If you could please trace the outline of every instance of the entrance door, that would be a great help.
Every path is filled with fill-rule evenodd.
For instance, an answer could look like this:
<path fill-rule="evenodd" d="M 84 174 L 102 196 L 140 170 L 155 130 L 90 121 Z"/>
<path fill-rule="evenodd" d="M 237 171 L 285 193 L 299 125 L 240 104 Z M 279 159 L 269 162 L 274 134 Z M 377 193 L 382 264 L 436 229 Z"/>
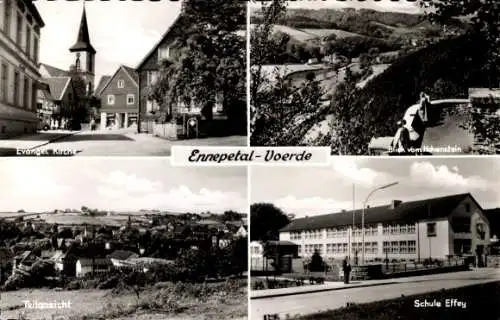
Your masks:
<path fill-rule="evenodd" d="M 484 267 L 483 252 L 484 254 L 484 245 L 477 245 L 476 249 L 477 265 L 479 267 Z"/>

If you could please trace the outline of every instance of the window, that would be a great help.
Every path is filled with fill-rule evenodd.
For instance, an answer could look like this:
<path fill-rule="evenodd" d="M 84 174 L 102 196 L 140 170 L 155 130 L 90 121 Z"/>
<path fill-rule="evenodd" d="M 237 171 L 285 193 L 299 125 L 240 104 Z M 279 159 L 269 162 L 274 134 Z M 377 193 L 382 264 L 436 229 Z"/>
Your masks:
<path fill-rule="evenodd" d="M 401 241 L 399 242 L 400 252 L 402 254 L 407 254 L 408 252 L 407 242 L 405 241 Z"/>
<path fill-rule="evenodd" d="M 108 95 L 107 98 L 108 105 L 114 105 L 115 103 L 115 96 L 113 95 Z"/>
<path fill-rule="evenodd" d="M 410 241 L 408 241 L 408 253 L 411 254 L 415 254 L 416 252 L 416 241 L 412 240 Z"/>
<path fill-rule="evenodd" d="M 151 85 L 155 84 L 158 78 L 158 71 L 148 71 L 147 74 L 147 85 Z"/>
<path fill-rule="evenodd" d="M 391 250 L 391 253 L 396 254 L 400 253 L 399 252 L 399 243 L 396 241 L 392 241 L 390 246 Z"/>
<path fill-rule="evenodd" d="M 389 234 L 390 230 L 390 226 L 388 225 L 384 225 L 383 228 L 383 234 L 385 235 Z"/>
<path fill-rule="evenodd" d="M 3 28 L 5 33 L 10 37 L 10 36 L 11 16 L 12 12 L 11 0 L 4 0 L 5 3 L 4 8 L 4 24 Z"/>
<path fill-rule="evenodd" d="M 1 86 L 0 97 L 3 101 L 7 101 L 8 96 L 7 98 L 8 79 L 8 68 L 6 64 L 2 64 L 1 67 Z"/>
<path fill-rule="evenodd" d="M 371 246 L 372 248 L 372 252 L 370 253 L 377 254 L 378 254 L 378 242 L 372 242 Z"/>
<path fill-rule="evenodd" d="M 436 235 L 436 223 L 427 223 L 427 236 L 430 237 L 435 237 Z"/>
<path fill-rule="evenodd" d="M 451 224 L 454 232 L 457 233 L 470 233 L 471 231 L 471 219 L 467 217 L 454 217 L 456 218 L 452 218 Z"/>
<path fill-rule="evenodd" d="M 465 206 L 465 211 L 468 213 L 470 213 L 471 209 L 471 207 L 470 203 L 466 203 Z"/>
<path fill-rule="evenodd" d="M 23 100 L 24 106 L 26 109 L 30 109 L 29 100 L 29 98 L 31 91 L 29 87 L 29 80 L 26 76 L 24 80 L 23 96 Z"/>
<path fill-rule="evenodd" d="M 14 96 L 13 103 L 15 106 L 19 106 L 19 95 L 20 77 L 19 72 L 15 71 L 14 76 L 14 87 L 13 94 Z"/>
<path fill-rule="evenodd" d="M 33 50 L 33 60 L 37 63 L 38 63 L 39 47 L 39 39 L 36 37 L 34 37 Z"/>
<path fill-rule="evenodd" d="M 302 246 L 298 246 L 298 254 L 300 255 L 302 252 Z"/>
<path fill-rule="evenodd" d="M 415 234 L 416 232 L 416 228 L 415 224 L 411 224 L 413 225 L 408 225 L 407 233 L 410 234 Z"/>
<path fill-rule="evenodd" d="M 26 47 L 25 51 L 29 58 L 30 56 L 31 58 L 31 39 L 32 41 L 30 25 L 28 23 L 26 26 Z"/>
<path fill-rule="evenodd" d="M 347 243 L 343 243 L 342 246 L 342 253 L 347 253 L 348 251 L 348 245 Z"/>
<path fill-rule="evenodd" d="M 17 19 L 17 24 L 16 37 L 16 41 L 18 45 L 21 45 L 22 37 L 22 32 L 23 24 L 22 26 L 23 19 L 21 14 L 19 13 L 18 12 Z"/>
<path fill-rule="evenodd" d="M 124 80 L 120 79 L 121 80 L 118 80 L 117 84 L 118 88 L 124 88 Z"/>
<path fill-rule="evenodd" d="M 135 102 L 135 96 L 132 94 L 128 94 L 127 97 L 127 104 L 129 105 L 133 105 Z"/>
<path fill-rule="evenodd" d="M 158 60 L 168 60 L 170 57 L 170 47 L 166 46 L 168 47 L 165 47 L 159 48 L 158 53 Z"/>

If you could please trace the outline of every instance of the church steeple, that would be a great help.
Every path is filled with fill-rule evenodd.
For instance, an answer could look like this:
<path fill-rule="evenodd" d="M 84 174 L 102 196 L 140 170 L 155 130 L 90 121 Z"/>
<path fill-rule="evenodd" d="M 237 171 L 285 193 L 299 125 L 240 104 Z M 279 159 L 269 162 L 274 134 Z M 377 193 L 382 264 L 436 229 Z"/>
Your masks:
<path fill-rule="evenodd" d="M 70 49 L 70 52 L 88 52 L 93 54 L 97 53 L 93 47 L 90 42 L 90 40 L 87 21 L 85 7 L 84 5 L 80 26 L 77 41 Z"/>

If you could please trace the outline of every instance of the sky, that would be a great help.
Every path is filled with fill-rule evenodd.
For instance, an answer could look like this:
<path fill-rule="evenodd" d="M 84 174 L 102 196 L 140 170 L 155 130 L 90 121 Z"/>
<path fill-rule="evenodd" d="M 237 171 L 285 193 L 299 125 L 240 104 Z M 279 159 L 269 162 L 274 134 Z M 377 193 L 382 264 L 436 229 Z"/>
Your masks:
<path fill-rule="evenodd" d="M 233 210 L 244 213 L 248 213 L 247 188 L 247 172 L 245 167 L 194 168 L 171 167 L 169 159 L 146 159 L 142 158 L 116 159 L 88 158 L 80 159 L 36 158 L 25 158 L 7 159 L 0 159 L 0 194 L 2 198 L 0 205 L 0 212 L 15 212 L 23 208 L 26 212 L 52 211 L 56 209 L 77 208 L 86 207 L 116 211 L 125 210 L 156 209 L 177 212 L 207 212 L 222 213 L 227 210 Z"/>
<path fill-rule="evenodd" d="M 500 172 L 500 158 L 429 158 L 405 159 L 363 158 L 343 157 L 333 159 L 330 167 L 271 167 L 251 167 L 251 203 L 265 202 L 274 204 L 286 213 L 300 217 L 331 213 L 353 209 L 353 197 L 356 209 L 360 209 L 365 198 L 374 188 L 398 181 L 396 186 L 375 192 L 367 205 L 371 206 L 386 205 L 392 200 L 409 201 L 470 192 L 484 209 L 500 207 L 500 178 L 493 172 Z"/>
<path fill-rule="evenodd" d="M 370 0 L 366 1 L 348 1 L 326 0 L 303 1 L 299 0 L 300 1 L 288 1 L 288 8 L 316 9 L 331 8 L 341 9 L 344 8 L 369 9 L 380 11 L 389 11 L 409 13 L 420 13 L 422 12 L 417 3 L 404 0 L 400 1 L 381 0 L 377 1 Z M 250 7 L 260 7 L 260 4 L 252 2 Z"/>
<path fill-rule="evenodd" d="M 157 2 L 145 1 L 112 1 L 90 1 L 85 3 L 88 24 L 91 43 L 97 51 L 96 58 L 96 84 L 102 75 L 112 75 L 122 64 L 135 68 L 160 39 L 180 13 L 181 2 L 161 1 Z M 45 63 L 66 70 L 74 63 L 76 57 L 68 50 L 76 41 L 83 9 L 83 1 L 49 1 L 42 0 L 34 2 L 46 26 L 41 29 L 40 54 L 40 62 Z"/>

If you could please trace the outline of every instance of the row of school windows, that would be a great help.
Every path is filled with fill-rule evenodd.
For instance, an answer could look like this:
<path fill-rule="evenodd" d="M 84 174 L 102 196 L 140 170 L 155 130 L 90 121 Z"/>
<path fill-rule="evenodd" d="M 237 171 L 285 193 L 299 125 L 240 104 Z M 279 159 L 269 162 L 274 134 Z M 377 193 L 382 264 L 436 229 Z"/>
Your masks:
<path fill-rule="evenodd" d="M 416 234 L 416 228 L 415 224 L 403 224 L 401 225 L 384 225 L 382 231 L 382 235 L 397 235 Z M 301 232 L 290 232 L 290 240 L 301 240 L 303 236 L 305 239 L 323 239 L 325 235 L 324 234 L 324 229 L 320 229 L 316 230 L 308 230 Z M 347 228 L 341 229 L 326 229 L 326 238 L 346 238 L 349 232 Z M 367 226 L 364 230 L 365 236 L 375 236 L 379 235 L 379 231 L 377 226 Z M 353 236 L 362 236 L 362 230 L 358 228 L 353 230 Z"/>
<path fill-rule="evenodd" d="M 36 82 L 24 73 L 24 75 L 13 67 L 6 63 L 2 62 L 0 65 L 0 101 L 11 105 L 29 110 L 35 110 L 36 108 L 37 93 Z M 10 96 L 9 93 L 13 93 Z"/>
<path fill-rule="evenodd" d="M 381 249 L 378 242 L 365 242 L 364 247 L 365 254 L 377 254 L 381 253 L 394 254 L 416 254 L 416 240 L 411 240 L 409 241 L 384 241 Z M 343 254 L 348 253 L 349 247 L 348 243 L 331 243 L 329 244 L 308 244 L 304 246 L 299 246 L 298 251 L 299 254 L 313 254 L 316 250 L 321 254 Z M 351 243 L 351 252 L 354 253 L 363 251 L 363 246 L 362 242 Z"/>
<path fill-rule="evenodd" d="M 7 0 L 3 0 L 4 4 L 3 20 L 2 29 L 4 34 L 5 34 L 16 43 L 19 48 L 34 62 L 38 64 L 39 48 L 39 36 L 40 32 L 39 27 L 29 13 L 22 1 Z"/>

